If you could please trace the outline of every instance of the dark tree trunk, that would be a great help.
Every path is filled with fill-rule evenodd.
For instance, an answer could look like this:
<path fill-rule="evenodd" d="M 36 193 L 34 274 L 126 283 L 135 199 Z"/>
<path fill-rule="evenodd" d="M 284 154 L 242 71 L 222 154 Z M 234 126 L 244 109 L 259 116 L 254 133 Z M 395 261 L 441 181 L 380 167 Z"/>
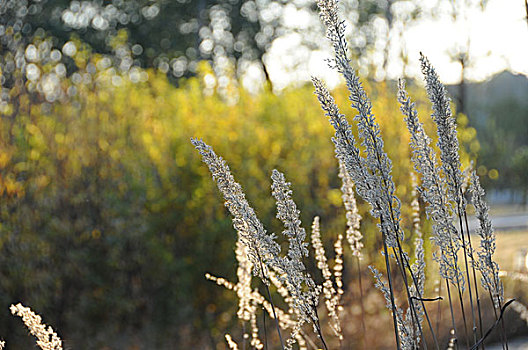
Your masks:
<path fill-rule="evenodd" d="M 460 113 L 467 115 L 467 86 L 465 81 L 466 65 L 467 65 L 466 58 L 467 55 L 463 52 L 458 59 L 461 66 L 461 77 L 460 82 L 458 86 L 457 110 L 457 114 Z"/>
<path fill-rule="evenodd" d="M 272 91 L 273 91 L 273 83 L 272 81 L 268 70 L 267 67 L 262 58 L 260 59 L 261 63 L 264 75 L 265 75 L 265 83 L 268 88 L 269 86 L 269 90 Z"/>

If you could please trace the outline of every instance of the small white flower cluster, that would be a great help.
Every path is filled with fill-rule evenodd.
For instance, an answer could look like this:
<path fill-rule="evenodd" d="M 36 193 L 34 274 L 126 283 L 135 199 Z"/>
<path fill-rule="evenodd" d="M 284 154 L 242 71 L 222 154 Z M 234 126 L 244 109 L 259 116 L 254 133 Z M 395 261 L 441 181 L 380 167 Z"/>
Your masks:
<path fill-rule="evenodd" d="M 354 182 L 347 172 L 343 163 L 339 161 L 339 176 L 342 181 L 342 185 L 341 190 L 342 194 L 342 198 L 346 213 L 347 224 L 346 237 L 353 255 L 357 257 L 361 257 L 361 249 L 363 248 L 363 244 L 361 241 L 363 237 L 360 231 L 360 226 L 361 216 L 359 213 L 354 194 Z"/>
<path fill-rule="evenodd" d="M 329 267 L 323 244 L 321 238 L 319 219 L 316 215 L 313 220 L 311 238 L 316 260 L 317 260 L 317 268 L 321 271 L 323 278 L 323 294 L 325 299 L 325 303 L 330 319 L 330 326 L 337 337 L 342 339 L 342 334 L 341 325 L 339 317 L 339 303 L 340 295 L 336 290 L 332 281 L 332 273 Z M 341 277 L 342 261 L 342 249 L 339 238 L 336 242 L 337 247 L 336 252 L 336 263 L 334 267 L 334 274 L 336 278 L 336 284 L 340 289 L 339 285 L 342 285 Z"/>
<path fill-rule="evenodd" d="M 238 346 L 236 342 L 234 342 L 232 338 L 229 334 L 225 334 L 225 338 L 229 347 L 229 349 L 234 350 L 238 350 Z"/>
<path fill-rule="evenodd" d="M 251 338 L 251 346 L 261 350 L 264 346 L 258 337 L 258 329 L 256 321 L 257 306 L 261 306 L 272 319 L 277 315 L 279 323 L 281 329 L 288 329 L 292 331 L 292 335 L 296 340 L 299 346 L 300 350 L 306 350 L 306 343 L 309 338 L 299 328 L 294 335 L 294 332 L 300 323 L 296 319 L 297 317 L 293 309 L 286 312 L 275 306 L 273 312 L 273 307 L 271 303 L 265 299 L 265 297 L 260 294 L 256 288 L 245 295 L 245 298 L 249 299 L 251 307 L 248 309 L 250 314 Z M 234 291 L 239 295 L 240 289 L 244 288 L 239 282 L 235 284 L 222 277 L 216 277 L 206 273 L 205 278 L 214 282 L 218 285 L 230 290 Z M 280 284 L 272 272 L 270 274 L 272 283 L 277 282 L 276 286 L 279 291 L 285 292 L 285 295 L 289 295 L 283 286 L 282 288 Z M 285 297 L 285 300 L 290 299 Z"/>
<path fill-rule="evenodd" d="M 37 338 L 37 345 L 43 350 L 62 350 L 62 341 L 54 331 L 51 326 L 47 326 L 42 323 L 42 318 L 33 312 L 29 307 L 25 307 L 20 303 L 16 305 L 11 305 L 10 309 L 12 314 L 21 317 L 24 323 L 29 330 L 31 334 Z"/>
<path fill-rule="evenodd" d="M 236 292 L 239 300 L 239 308 L 237 313 L 238 319 L 249 322 L 253 313 L 253 308 L 251 304 L 250 293 L 251 295 L 251 277 L 252 266 L 251 262 L 248 258 L 248 248 L 240 240 L 236 242 L 235 254 L 238 264 L 237 271 L 238 287 Z"/>
<path fill-rule="evenodd" d="M 332 302 L 337 306 L 338 311 L 342 311 L 343 307 L 340 304 L 341 297 L 344 293 L 342 275 L 343 277 L 343 235 L 339 234 L 337 239 L 334 244 L 335 259 L 335 263 L 333 269 L 336 287 L 337 294 L 335 294 L 333 299 L 336 299 Z M 357 272 L 360 273 L 360 271 Z"/>

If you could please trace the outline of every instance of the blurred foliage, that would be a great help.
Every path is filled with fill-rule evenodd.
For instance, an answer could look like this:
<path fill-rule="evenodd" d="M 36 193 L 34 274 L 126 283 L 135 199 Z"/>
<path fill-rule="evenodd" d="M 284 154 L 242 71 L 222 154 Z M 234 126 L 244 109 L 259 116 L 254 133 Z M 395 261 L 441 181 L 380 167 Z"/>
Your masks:
<path fill-rule="evenodd" d="M 304 0 L 113 0 L 109 1 L 95 0 L 5 0 L 0 2 L 0 35 L 9 37 L 14 34 L 24 50 L 33 37 L 46 33 L 53 38 L 53 44 L 60 49 L 74 37 L 91 46 L 96 53 L 112 55 L 122 69 L 138 66 L 144 68 L 156 68 L 167 74 L 173 81 L 196 74 L 199 61 L 209 60 L 218 75 L 229 75 L 229 70 L 234 70 L 240 79 L 249 71 L 259 71 L 259 79 L 270 81 L 267 66 L 271 57 L 266 57 L 275 39 L 293 35 L 300 40 L 288 40 L 299 43 L 294 51 L 310 54 L 310 50 L 319 49 L 326 43 L 320 39 L 323 35 L 314 0 Z M 388 40 L 401 34 L 401 29 L 421 17 L 434 15 L 420 10 L 420 2 L 416 0 L 349 0 L 342 3 L 347 19 L 347 24 L 354 33 L 350 48 L 353 58 L 372 75 L 377 71 L 386 71 L 388 61 L 389 47 L 398 54 L 390 60 L 406 65 L 406 57 L 400 40 Z M 112 43 L 112 38 L 125 32 L 126 40 L 118 51 Z M 1 38 L 0 46 L 4 50 L 9 46 L 7 38 Z M 298 64 L 302 64 L 306 57 L 303 53 Z M 66 64 L 69 71 L 74 68 Z"/>
<path fill-rule="evenodd" d="M 270 80 L 263 59 L 273 40 L 284 33 L 285 29 L 282 25 L 282 12 L 287 1 L 263 0 L 256 1 L 250 0 L 114 0 L 110 1 L 94 0 L 77 1 L 65 0 L 5 0 L 0 3 L 0 32 L 3 36 L 9 29 L 18 36 L 18 40 L 25 41 L 39 33 L 46 32 L 52 37 L 55 45 L 61 49 L 74 36 L 92 47 L 95 52 L 114 55 L 123 67 L 139 66 L 145 68 L 157 68 L 176 81 L 180 78 L 196 74 L 199 61 L 206 60 L 212 62 L 217 73 L 225 74 L 225 70 L 233 68 L 242 75 L 252 65 L 260 69 L 264 78 Z M 121 49 L 117 51 L 110 41 L 121 32 L 125 33 L 127 39 Z M 298 8 L 308 6 L 304 0 L 300 3 L 290 5 Z M 6 48 L 6 40 L 2 40 L 2 48 Z"/>
<path fill-rule="evenodd" d="M 34 88 L 45 85 L 45 75 L 56 70 L 57 62 L 39 61 L 40 80 L 21 79 L 8 91 L 10 98 L 2 107 L 0 134 L 0 308 L 7 311 L 10 304 L 21 300 L 40 312 L 65 340 L 68 347 L 90 349 L 125 348 L 137 345 L 157 348 L 211 346 L 222 339 L 222 331 L 232 322 L 232 296 L 207 282 L 203 277 L 206 271 L 234 277 L 234 243 L 236 236 L 213 181 L 189 142 L 191 136 L 203 138 L 225 157 L 266 226 L 275 231 L 281 230 L 274 218 L 274 205 L 269 194 L 271 170 L 276 167 L 293 183 L 294 197 L 302 210 L 305 227 L 315 214 L 323 217 L 323 230 L 333 236 L 345 227 L 330 128 L 309 86 L 288 90 L 279 95 L 267 91 L 251 96 L 232 80 L 227 94 L 217 92 L 217 79 L 207 64 L 202 65 L 199 76 L 183 81 L 180 87 L 174 87 L 163 73 L 137 70 L 144 79 L 134 79 L 134 75 L 121 73 L 105 63 L 106 57 L 91 53 L 88 47 L 78 42 L 71 57 L 77 68 L 76 74 L 60 77 L 50 91 Z M 408 136 L 396 101 L 394 88 L 385 84 L 367 85 L 386 141 L 385 147 L 393 161 L 397 191 L 404 203 L 410 203 Z M 0 324 L 9 345 L 17 349 L 27 337 L 18 320 L 2 317 Z M 369 254 L 376 256 L 377 235 L 370 235 L 375 224 L 366 219 L 364 228 Z M 461 119 L 460 138 L 468 148 L 476 142 L 474 130 L 465 126 L 465 119 Z M 423 93 L 411 87 L 423 118 L 430 113 Z M 345 89 L 334 91 L 341 106 L 348 105 Z M 425 118 L 428 129 L 433 133 L 429 118 Z M 48 99 L 47 92 L 55 94 L 56 99 Z M 353 117 L 348 107 L 342 111 Z M 367 208 L 362 204 L 364 217 Z"/>
<path fill-rule="evenodd" d="M 476 125 L 483 150 L 479 154 L 479 162 L 483 165 L 480 169 L 480 175 L 487 175 L 491 179 L 486 182 L 493 187 L 509 189 L 522 192 L 522 199 L 526 206 L 528 195 L 528 180 L 526 168 L 528 163 L 528 123 L 528 102 L 522 98 L 507 97 L 496 100 L 486 111 L 479 124 L 477 119 Z M 493 177 L 492 169 L 497 172 L 497 176 Z"/>
<path fill-rule="evenodd" d="M 522 191 L 523 197 L 523 203 L 525 207 L 528 202 L 528 146 L 523 146 L 516 150 L 512 158 L 512 170 L 516 176 L 514 177 L 515 185 Z"/>

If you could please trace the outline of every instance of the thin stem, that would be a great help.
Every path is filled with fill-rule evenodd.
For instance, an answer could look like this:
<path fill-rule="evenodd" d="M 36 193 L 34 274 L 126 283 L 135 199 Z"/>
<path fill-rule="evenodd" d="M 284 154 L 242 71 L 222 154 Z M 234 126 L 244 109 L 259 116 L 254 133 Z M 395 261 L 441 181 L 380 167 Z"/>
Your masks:
<path fill-rule="evenodd" d="M 528 0 L 525 0 L 526 17 L 527 22 L 528 24 Z"/>
<path fill-rule="evenodd" d="M 404 268 L 408 269 L 414 284 L 419 298 L 422 298 L 416 279 L 413 273 L 408 260 L 403 253 L 403 251 L 399 237 L 399 234 L 401 230 L 400 226 L 396 224 L 396 221 L 390 197 L 387 200 L 388 200 L 390 211 L 392 225 L 395 233 L 395 236 L 398 247 L 400 259 L 402 263 L 403 270 L 400 268 L 405 285 L 412 318 L 415 319 L 418 326 L 419 331 L 422 336 L 424 347 L 427 348 L 420 323 L 418 322 L 417 315 L 410 293 L 407 280 L 407 275 Z M 440 349 L 426 309 L 424 302 L 421 301 L 423 309 L 437 349 Z M 370 132 L 369 134 L 376 150 L 377 148 L 378 150 L 376 138 Z M 382 178 L 385 188 L 388 188 L 388 180 L 384 177 Z M 377 151 L 376 156 L 379 164 L 381 164 L 380 154 Z M 395 254 L 396 260 L 398 256 Z M 414 327 L 413 332 L 414 334 Z"/>
<path fill-rule="evenodd" d="M 450 242 L 449 240 L 450 247 L 449 247 L 451 251 L 453 259 L 453 263 L 456 276 L 456 285 L 458 293 L 460 305 L 464 323 L 464 330 L 468 349 L 469 347 L 469 339 L 467 333 L 467 323 L 465 315 L 464 306 L 460 282 L 460 277 L 457 271 L 458 265 L 458 257 L 454 247 L 452 238 L 450 236 Z M 449 284 L 447 278 L 446 281 L 448 287 L 448 291 L 450 294 Z M 452 306 L 451 301 L 451 295 L 450 298 L 450 306 Z M 453 318 L 453 312 L 451 309 L 452 316 Z M 454 324 L 454 318 L 453 320 L 453 326 Z"/>
<path fill-rule="evenodd" d="M 271 295 L 268 284 L 264 283 L 265 288 L 267 292 L 268 296 L 272 309 L 276 325 L 276 327 L 281 345 L 282 350 L 285 350 L 283 341 L 280 329 L 279 321 Z M 264 276 L 264 270 L 262 260 L 260 256 L 260 253 L 256 249 L 258 259 L 259 261 L 261 271 L 263 276 L 269 281 L 269 278 L 266 276 Z"/>
<path fill-rule="evenodd" d="M 493 297 L 491 290 L 488 290 L 489 295 L 493 308 L 495 318 L 496 322 L 498 320 L 498 316 Z M 503 331 L 501 334 L 501 339 L 502 347 L 504 350 L 506 349 L 504 337 L 504 328 Z"/>
<path fill-rule="evenodd" d="M 404 259 L 406 268 L 408 269 L 417 293 L 422 305 L 423 311 L 424 309 L 424 314 L 428 323 L 436 348 L 439 349 L 439 344 L 431 322 L 424 303 L 423 298 L 419 290 L 417 281 L 412 271 L 408 258 L 404 255 L 402 253 L 401 258 Z M 401 244 L 398 239 L 398 244 L 401 251 Z M 425 340 L 424 343 L 425 345 Z"/>
<path fill-rule="evenodd" d="M 479 341 L 479 342 L 472 347 L 471 350 L 476 350 L 481 343 L 486 339 L 497 325 L 499 321 L 503 319 L 504 313 L 506 309 L 509 305 L 515 301 L 515 299 L 510 299 L 502 308 L 501 306 L 499 320 L 496 320 L 496 321 L 486 333 Z"/>
<path fill-rule="evenodd" d="M 504 349 L 508 350 L 508 344 L 507 337 L 504 325 L 504 321 L 502 318 L 501 323 L 501 327 L 502 331 L 501 338 L 502 344 Z M 499 286 L 500 281 L 497 280 L 497 276 L 495 272 L 495 269 L 493 264 L 491 264 L 493 279 L 494 277 L 494 282 L 495 286 Z M 494 310 L 496 320 L 498 316 L 496 312 L 495 302 L 492 295 L 491 289 L 488 289 L 493 308 Z M 497 298 L 499 309 L 502 309 L 502 303 L 499 295 L 497 295 Z M 491 259 L 491 255 L 489 258 Z"/>
<path fill-rule="evenodd" d="M 392 284 L 392 279 L 391 274 L 390 263 L 388 257 L 388 251 L 384 233 L 382 233 L 383 237 L 383 242 L 385 262 L 387 271 L 387 275 L 389 286 L 390 298 L 392 310 L 395 336 L 397 349 L 397 350 L 401 350 L 400 341 L 396 316 L 396 308 L 394 298 L 394 294 Z"/>
<path fill-rule="evenodd" d="M 460 306 L 464 324 L 465 337 L 466 343 L 468 350 L 470 347 L 469 342 L 469 338 L 467 330 L 467 322 L 464 307 L 461 288 L 458 279 L 457 280 L 457 289 L 459 298 Z"/>
<path fill-rule="evenodd" d="M 416 346 L 418 346 L 418 342 L 415 333 L 415 327 L 418 326 L 418 331 L 422 338 L 424 338 L 420 322 L 419 322 L 415 306 L 408 286 L 407 275 L 405 272 L 405 268 L 402 255 L 401 250 L 399 251 L 401 262 L 398 260 L 398 256 L 394 247 L 393 248 L 394 255 L 397 261 L 397 265 L 402 275 L 408 298 L 409 309 L 410 309 L 413 326 L 412 330 L 413 334 L 413 338 L 415 342 Z M 427 350 L 427 346 L 424 340 L 423 344 L 426 350 Z M 398 239 L 398 244 L 401 248 L 400 244 Z"/>
<path fill-rule="evenodd" d="M 470 258 L 472 261 L 472 272 L 475 290 L 475 294 L 477 303 L 477 307 L 479 320 L 480 334 L 481 338 L 483 335 L 483 329 L 482 316 L 480 304 L 480 299 L 478 290 L 478 286 L 476 276 L 475 263 L 473 254 L 473 250 L 471 240 L 471 234 L 470 234 L 468 221 L 466 208 L 464 208 L 463 212 L 466 230 L 467 235 L 468 239 L 470 253 Z M 485 350 L 485 345 L 486 344 L 482 343 L 482 349 Z"/>
<path fill-rule="evenodd" d="M 436 329 L 436 333 L 439 334 L 439 327 L 441 322 L 442 316 L 442 312 L 441 303 L 438 303 L 437 310 L 437 314 L 438 314 L 437 318 Z M 442 284 L 440 280 L 439 282 L 439 286 L 438 295 L 441 296 L 441 291 L 442 293 L 441 287 L 442 289 Z"/>
<path fill-rule="evenodd" d="M 312 320 L 316 326 L 319 338 L 320 338 L 322 343 L 325 350 L 328 350 L 328 348 L 325 341 L 323 336 L 322 331 L 319 320 L 319 318 L 316 306 L 314 303 L 313 307 L 316 316 L 316 320 Z"/>
<path fill-rule="evenodd" d="M 508 350 L 508 342 L 506 333 L 504 324 L 504 320 L 502 317 L 501 321 L 501 325 L 502 331 L 504 337 L 506 350 Z M 502 303 L 499 296 L 497 296 L 499 305 L 499 309 L 502 310 Z"/>
<path fill-rule="evenodd" d="M 468 248 L 466 244 L 464 236 L 464 232 L 461 214 L 461 206 L 460 199 L 457 199 L 457 214 L 459 221 L 460 232 L 462 244 L 464 252 L 464 258 L 466 273 L 469 295 L 470 305 L 473 325 L 472 330 L 474 340 L 473 344 L 477 344 L 477 329 L 476 327 L 473 298 L 472 291 L 471 282 L 469 273 L 468 256 Z"/>
<path fill-rule="evenodd" d="M 276 326 L 280 341 L 281 345 L 281 348 L 284 350 L 283 340 L 282 337 L 279 324 L 278 316 L 277 316 L 274 304 L 272 301 L 271 294 L 268 285 L 265 284 L 265 286 L 272 309 L 276 323 Z"/>
<path fill-rule="evenodd" d="M 448 279 L 445 279 L 448 296 L 449 303 L 451 316 L 452 322 L 452 326 L 455 333 L 455 337 L 457 338 L 458 341 L 458 334 L 455 321 L 451 295 L 449 282 Z"/>

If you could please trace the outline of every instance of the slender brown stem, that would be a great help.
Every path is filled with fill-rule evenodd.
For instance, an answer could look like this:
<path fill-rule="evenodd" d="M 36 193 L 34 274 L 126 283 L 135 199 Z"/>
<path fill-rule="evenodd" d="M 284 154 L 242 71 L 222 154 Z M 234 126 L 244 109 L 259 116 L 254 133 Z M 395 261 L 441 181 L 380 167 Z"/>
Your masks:
<path fill-rule="evenodd" d="M 322 343 L 325 350 L 328 350 L 328 348 L 323 336 L 322 331 L 320 325 L 318 320 L 318 322 L 317 331 Z"/>
<path fill-rule="evenodd" d="M 277 333 L 278 331 L 279 339 L 281 344 L 281 348 L 284 350 L 283 340 L 282 337 L 279 324 L 278 316 L 277 316 L 274 304 L 272 301 L 271 294 L 268 285 L 265 284 L 265 286 L 270 302 L 276 323 Z"/>
<path fill-rule="evenodd" d="M 472 347 L 471 350 L 476 350 L 481 343 L 483 343 L 486 338 L 490 335 L 494 328 L 498 325 L 499 321 L 503 319 L 504 313 L 506 309 L 509 305 L 515 301 L 515 299 L 512 299 L 507 302 L 501 307 L 500 312 L 499 319 L 493 324 L 479 341 L 479 342 Z"/>
<path fill-rule="evenodd" d="M 449 242 L 450 246 L 450 250 L 452 255 L 454 270 L 456 277 L 456 285 L 458 293 L 461 311 L 463 317 L 465 337 L 466 339 L 468 349 L 469 347 L 469 339 L 467 333 L 467 323 L 465 315 L 462 293 L 460 281 L 460 277 L 458 273 L 458 258 L 452 238 L 451 237 Z M 446 281 L 448 287 L 448 291 L 450 294 L 449 284 L 447 278 Z M 450 306 L 452 306 L 451 300 L 451 296 L 449 295 L 450 302 Z M 451 310 L 452 316 L 453 318 L 453 310 Z M 454 324 L 454 317 L 453 319 L 453 326 Z M 458 335 L 457 338 L 458 340 Z"/>

